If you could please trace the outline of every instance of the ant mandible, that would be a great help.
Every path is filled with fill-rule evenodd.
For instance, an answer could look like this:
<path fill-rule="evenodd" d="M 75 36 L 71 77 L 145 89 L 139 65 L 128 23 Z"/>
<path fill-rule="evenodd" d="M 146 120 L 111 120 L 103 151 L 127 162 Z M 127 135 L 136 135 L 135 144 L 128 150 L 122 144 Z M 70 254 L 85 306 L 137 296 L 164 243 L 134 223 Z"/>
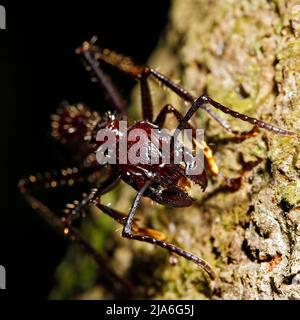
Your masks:
<path fill-rule="evenodd" d="M 72 223 L 88 205 L 92 203 L 102 211 L 124 226 L 122 236 L 126 238 L 154 244 L 194 262 L 206 271 L 211 279 L 215 279 L 215 273 L 209 264 L 199 257 L 180 248 L 166 241 L 163 234 L 153 229 L 139 227 L 134 218 L 142 197 L 146 196 L 163 205 L 174 207 L 187 207 L 193 204 L 194 199 L 189 196 L 186 190 L 190 180 L 201 187 L 204 192 L 207 184 L 206 170 L 195 176 L 186 176 L 182 166 L 173 164 L 167 166 L 145 165 L 112 164 L 110 175 L 107 180 L 86 194 L 80 202 L 76 201 L 65 209 L 67 216 L 61 219 L 50 209 L 37 199 L 31 192 L 33 185 L 42 184 L 52 187 L 76 182 L 100 170 L 95 157 L 95 152 L 99 145 L 95 141 L 95 134 L 99 128 L 109 128 L 118 132 L 118 122 L 123 119 L 127 119 L 126 110 L 126 105 L 111 80 L 101 67 L 100 63 L 114 67 L 130 77 L 138 79 L 140 83 L 143 119 L 133 124 L 128 131 L 138 128 L 146 129 L 153 128 L 162 129 L 168 114 L 173 114 L 179 122 L 176 133 L 186 128 L 196 129 L 188 122 L 198 109 L 204 110 L 231 134 L 241 140 L 257 135 L 259 127 L 281 135 L 292 136 L 293 132 L 278 128 L 265 122 L 232 110 L 222 105 L 205 94 L 197 98 L 165 76 L 153 68 L 136 64 L 129 58 L 108 49 L 102 49 L 97 46 L 94 38 L 89 42 L 85 42 L 76 51 L 81 57 L 85 67 L 92 75 L 104 92 L 107 101 L 118 114 L 107 113 L 102 117 L 82 104 L 71 106 L 66 104 L 57 114 L 52 116 L 52 135 L 70 148 L 78 152 L 81 163 L 77 168 L 62 170 L 54 175 L 34 176 L 20 180 L 19 185 L 20 190 L 31 206 L 56 227 L 64 232 L 69 238 L 78 242 L 95 258 L 99 265 L 104 265 L 103 258 L 82 236 Z M 148 82 L 149 76 L 154 78 L 191 105 L 187 113 L 183 115 L 171 105 L 166 105 L 154 120 L 152 101 Z M 127 216 L 101 203 L 100 199 L 102 195 L 116 186 L 121 179 L 133 187 L 137 192 L 131 208 Z M 214 176 L 221 176 L 229 187 L 236 189 L 240 186 L 240 178 L 229 178 L 222 176 L 207 144 L 203 141 L 201 145 L 206 162 L 206 169 Z M 210 106 L 241 120 L 255 125 L 250 131 L 240 132 L 233 130 L 228 123 L 212 110 Z M 119 276 L 113 274 L 114 278 L 121 280 Z"/>

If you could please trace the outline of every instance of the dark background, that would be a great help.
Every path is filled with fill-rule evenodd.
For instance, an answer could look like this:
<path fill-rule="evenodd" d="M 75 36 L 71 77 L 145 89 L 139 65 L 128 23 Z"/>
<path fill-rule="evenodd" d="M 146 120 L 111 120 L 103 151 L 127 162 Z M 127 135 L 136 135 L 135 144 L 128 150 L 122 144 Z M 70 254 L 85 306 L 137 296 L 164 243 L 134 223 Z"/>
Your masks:
<path fill-rule="evenodd" d="M 0 30 L 0 96 L 1 128 L 1 173 L 0 242 L 0 264 L 6 267 L 7 275 L 7 289 L 4 295 L 31 298 L 46 298 L 52 284 L 54 270 L 62 258 L 68 244 L 64 239 L 60 237 L 24 202 L 16 187 L 18 179 L 31 173 L 41 172 L 45 169 L 68 164 L 67 159 L 59 153 L 56 144 L 51 140 L 49 116 L 54 113 L 60 102 L 66 99 L 71 102 L 83 101 L 92 106 L 98 106 L 104 103 L 101 92 L 90 80 L 74 53 L 74 49 L 84 40 L 89 40 L 94 34 L 98 35 L 104 45 L 135 57 L 137 61 L 143 63 L 155 47 L 167 21 L 169 1 L 115 1 L 85 1 L 78 4 L 69 1 L 61 2 L 50 2 L 34 3 L 27 1 L 23 4 L 0 2 L 6 7 L 7 19 L 7 30 Z M 115 80 L 122 89 L 125 96 L 129 94 L 132 83 L 118 76 Z"/>

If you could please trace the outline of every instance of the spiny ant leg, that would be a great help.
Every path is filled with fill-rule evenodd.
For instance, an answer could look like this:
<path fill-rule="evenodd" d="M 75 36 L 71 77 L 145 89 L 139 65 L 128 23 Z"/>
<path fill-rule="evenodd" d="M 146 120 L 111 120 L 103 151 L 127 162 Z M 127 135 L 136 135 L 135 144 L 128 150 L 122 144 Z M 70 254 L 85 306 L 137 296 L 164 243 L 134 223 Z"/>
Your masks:
<path fill-rule="evenodd" d="M 202 259 L 170 243 L 164 241 L 165 237 L 162 233 L 156 230 L 151 229 L 147 228 L 142 228 L 138 227 L 136 223 L 133 221 L 132 229 L 136 232 L 142 233 L 138 235 L 130 233 L 129 239 L 137 240 L 139 241 L 151 243 L 166 249 L 171 253 L 173 253 L 192 261 L 198 265 L 206 271 L 212 279 L 215 279 L 215 275 L 210 265 Z M 96 204 L 97 207 L 102 211 L 107 214 L 120 224 L 125 225 L 127 217 L 123 214 L 113 209 L 108 207 L 101 204 Z"/>
<path fill-rule="evenodd" d="M 194 138 L 194 142 L 197 146 L 199 148 L 203 151 L 208 167 L 210 171 L 214 176 L 218 176 L 219 174 L 219 170 L 216 162 L 213 156 L 213 153 L 209 146 L 207 145 L 205 141 L 201 141 L 201 143 L 195 139 Z M 183 115 L 176 108 L 169 104 L 164 107 L 161 111 L 157 117 L 154 123 L 160 127 L 158 128 L 162 128 L 164 123 L 166 119 L 167 114 L 174 114 L 179 123 L 183 120 Z M 185 127 L 185 128 L 192 129 L 193 131 L 193 137 L 197 136 L 196 135 L 195 132 L 195 128 L 188 122 L 186 122 Z M 176 130 L 174 135 L 178 134 L 180 130 Z"/>
<path fill-rule="evenodd" d="M 291 131 L 279 128 L 276 127 L 261 120 L 242 114 L 231 109 L 215 101 L 208 96 L 204 95 L 203 95 L 201 100 L 203 101 L 207 101 L 209 104 L 225 113 L 230 115 L 233 117 L 252 124 L 260 128 L 265 129 L 269 131 L 274 132 L 277 134 L 288 136 L 292 136 L 296 134 L 295 133 Z M 196 101 L 200 99 L 198 97 L 198 99 Z"/>
<path fill-rule="evenodd" d="M 102 204 L 97 201 L 93 202 L 97 207 L 99 209 L 106 214 L 112 218 L 117 222 L 123 225 L 125 224 L 127 217 L 126 215 L 120 212 Z M 161 240 L 163 240 L 167 237 L 161 232 L 150 228 L 140 227 L 137 222 L 138 221 L 133 220 L 133 225 L 132 227 L 135 232 L 142 233 L 142 234 L 151 236 L 157 238 Z"/>
<path fill-rule="evenodd" d="M 138 207 L 141 199 L 146 189 L 150 186 L 151 182 L 152 181 L 149 181 L 144 184 L 144 185 L 138 192 L 136 196 L 132 206 L 130 210 L 123 229 L 122 236 L 125 237 L 130 238 L 130 237 L 132 234 L 132 226 L 135 214 Z"/>
<path fill-rule="evenodd" d="M 162 128 L 165 122 L 167 114 L 173 114 L 179 122 L 183 116 L 182 115 L 177 109 L 170 104 L 168 104 L 164 106 L 164 107 L 160 112 L 156 118 L 154 122 L 160 129 Z"/>
<path fill-rule="evenodd" d="M 79 217 L 82 211 L 91 203 L 95 203 L 100 196 L 110 191 L 111 190 L 119 183 L 120 179 L 118 175 L 111 175 L 108 179 L 103 182 L 98 188 L 92 188 L 88 195 L 84 195 L 83 199 L 79 202 L 75 201 L 74 204 L 71 204 L 67 205 L 67 210 L 66 208 L 64 212 L 67 214 L 66 222 L 68 225 L 72 223 L 75 219 Z"/>
<path fill-rule="evenodd" d="M 133 78 L 137 78 L 144 82 L 144 75 L 151 75 L 163 84 L 168 87 L 183 99 L 193 104 L 196 98 L 189 93 L 184 89 L 176 84 L 166 77 L 154 69 L 146 66 L 136 64 L 132 59 L 109 49 L 101 49 L 95 45 L 94 41 L 89 42 L 84 42 L 82 46 L 77 51 L 77 53 L 84 54 L 85 59 L 88 63 L 88 71 L 99 69 L 99 61 L 102 61 L 107 64 L 114 67 Z M 222 126 L 229 132 L 234 133 L 226 120 L 222 118 L 207 106 L 203 106 L 203 109 Z M 105 78 L 101 76 L 102 70 L 99 71 L 96 75 L 101 83 L 105 82 Z M 143 104 L 143 112 L 145 119 L 150 118 L 150 111 L 146 111 Z M 119 106 L 115 109 L 120 110 Z M 118 102 L 114 104 L 118 106 Z"/>
<path fill-rule="evenodd" d="M 256 126 L 276 133 L 281 135 L 290 136 L 294 135 L 294 132 L 278 128 L 265 122 L 248 116 L 232 110 L 220 104 L 204 94 L 194 101 L 192 105 L 184 117 L 181 121 L 177 129 L 180 130 L 184 129 L 186 124 L 194 114 L 197 110 L 207 103 L 227 114 L 228 114 L 243 121 L 248 122 Z"/>
<path fill-rule="evenodd" d="M 90 50 L 94 43 L 84 42 L 83 45 L 76 50 L 76 53 L 83 55 L 83 63 L 87 71 L 91 72 L 92 76 L 96 78 L 100 87 L 100 88 L 104 90 L 105 97 L 111 107 L 118 111 L 121 115 L 126 116 L 126 106 L 125 102 L 112 82 L 109 76 L 102 70 L 95 54 L 96 54 L 94 50 Z"/>
<path fill-rule="evenodd" d="M 25 199 L 36 212 L 51 225 L 56 230 L 61 234 L 65 234 L 69 240 L 74 241 L 80 245 L 84 250 L 87 253 L 93 258 L 99 267 L 99 270 L 105 274 L 111 279 L 113 284 L 117 281 L 119 283 L 127 289 L 132 290 L 132 285 L 122 278 L 111 269 L 107 266 L 109 265 L 108 258 L 102 255 L 94 248 L 88 242 L 75 227 L 71 226 L 66 227 L 65 223 L 50 209 L 29 192 L 23 190 L 23 195 Z"/>
<path fill-rule="evenodd" d="M 112 270 L 108 266 L 108 259 L 96 251 L 74 226 L 68 224 L 57 215 L 49 208 L 34 196 L 31 192 L 34 186 L 43 186 L 52 188 L 66 185 L 70 186 L 74 184 L 99 169 L 99 164 L 97 167 L 89 166 L 91 167 L 78 168 L 76 167 L 63 169 L 58 171 L 47 172 L 43 175 L 39 174 L 30 176 L 27 178 L 20 180 L 18 184 L 19 189 L 25 199 L 33 209 L 57 231 L 62 235 L 63 234 L 70 240 L 79 244 L 95 261 L 98 265 L 100 270 L 101 270 L 111 279 L 118 282 L 128 289 L 132 289 L 130 284 L 119 276 Z M 102 192 L 104 193 L 108 191 L 108 184 L 106 188 L 102 187 Z"/>
<path fill-rule="evenodd" d="M 99 63 L 99 59 L 101 59 L 100 50 L 95 50 L 96 47 L 92 43 L 84 42 L 82 46 L 76 52 L 83 55 L 86 66 L 88 70 L 92 72 L 92 74 L 96 76 L 100 85 L 106 92 L 107 98 L 114 108 L 118 110 L 121 114 L 125 115 L 125 104 L 123 100 L 118 93 L 116 88 L 112 83 L 110 79 L 103 71 L 100 67 Z M 153 112 L 152 101 L 148 81 L 147 79 L 150 73 L 148 68 L 144 68 L 139 75 L 140 79 L 141 91 L 142 104 L 143 112 L 143 119 L 151 122 L 153 117 Z M 114 64 L 117 65 L 123 71 L 121 66 L 124 66 L 129 60 L 123 56 L 117 55 L 113 52 L 108 50 L 109 49 L 104 49 L 103 54 L 110 57 Z M 132 67 L 133 71 L 134 69 L 133 65 Z"/>
<path fill-rule="evenodd" d="M 123 229 L 122 236 L 132 240 L 137 240 L 143 242 L 151 243 L 166 249 L 171 252 L 183 257 L 194 262 L 202 268 L 207 272 L 211 279 L 215 279 L 215 274 L 211 267 L 207 262 L 200 258 L 174 245 L 163 240 L 158 239 L 150 236 L 144 235 L 137 235 L 132 233 L 132 226 L 134 219 L 135 214 L 144 193 L 151 183 L 149 180 L 139 191 L 136 196 L 127 218 Z"/>
<path fill-rule="evenodd" d="M 33 175 L 29 176 L 28 178 L 22 179 L 18 182 L 18 187 L 21 193 L 27 201 L 31 204 L 34 209 L 39 209 L 38 211 L 42 216 L 46 220 L 50 222 L 54 227 L 57 226 L 60 228 L 65 225 L 58 216 L 57 216 L 47 207 L 43 204 L 35 197 L 31 193 L 34 186 L 43 186 L 46 188 L 52 188 L 65 186 L 73 186 L 77 182 L 82 180 L 100 168 L 94 167 L 89 167 L 79 168 L 75 167 L 71 168 L 64 169 L 57 171 L 47 172 L 42 175 L 41 174 Z"/>
<path fill-rule="evenodd" d="M 90 203 L 94 205 L 103 212 L 112 218 L 117 222 L 123 225 L 125 224 L 127 217 L 126 215 L 103 204 L 99 202 L 101 195 L 102 195 L 108 192 L 118 184 L 120 180 L 118 176 L 112 176 L 106 180 L 99 188 L 93 188 L 88 196 L 83 199 L 81 205 L 78 203 L 78 207 L 73 209 L 72 216 L 77 216 L 79 211 L 84 209 L 84 207 Z M 135 220 L 133 226 L 134 231 L 154 236 L 162 240 L 165 239 L 165 235 L 163 233 L 153 229 L 147 228 L 139 227 Z"/>
<path fill-rule="evenodd" d="M 212 279 L 215 279 L 215 274 L 210 265 L 202 259 L 168 242 L 164 241 L 165 237 L 162 233 L 156 230 L 151 229 L 147 228 L 140 228 L 134 220 L 134 215 L 144 191 L 145 191 L 150 184 L 146 184 L 138 193 L 133 205 L 128 216 L 121 213 L 96 201 L 94 203 L 101 211 L 105 213 L 111 217 L 116 221 L 124 226 L 123 232 L 123 236 L 130 239 L 151 243 L 166 249 L 170 252 L 176 254 L 194 262 L 206 271 Z M 142 233 L 138 235 L 132 234 L 132 230 Z"/>
<path fill-rule="evenodd" d="M 294 134 L 293 132 L 275 127 L 260 120 L 236 112 L 218 103 L 207 96 L 204 95 L 197 99 L 186 90 L 153 68 L 135 64 L 131 59 L 108 49 L 100 49 L 93 43 L 89 43 L 85 42 L 83 46 L 89 47 L 90 51 L 94 53 L 96 59 L 103 61 L 108 64 L 133 77 L 141 79 L 142 75 L 145 70 L 160 82 L 170 89 L 184 100 L 193 104 L 201 98 L 202 98 L 202 103 L 197 103 L 197 109 L 200 108 L 204 110 L 229 132 L 242 139 L 248 138 L 257 134 L 257 127 L 259 127 L 274 132 L 278 134 L 290 136 Z M 232 129 L 226 120 L 223 119 L 210 108 L 207 103 L 216 108 L 234 117 L 253 124 L 255 127 L 249 131 L 244 132 L 240 132 Z"/>
<path fill-rule="evenodd" d="M 215 273 L 210 265 L 204 260 L 196 256 L 189 252 L 185 251 L 182 249 L 168 242 L 154 238 L 155 237 L 140 235 L 131 235 L 126 237 L 133 240 L 139 240 L 137 241 L 145 242 L 159 246 L 168 250 L 169 252 L 174 253 L 188 260 L 190 260 L 199 266 L 208 273 L 208 274 L 213 281 L 216 277 Z"/>
<path fill-rule="evenodd" d="M 69 226 L 67 231 L 65 225 L 57 215 L 45 205 L 34 196 L 29 193 L 24 193 L 24 197 L 34 210 L 38 212 L 41 216 L 61 234 L 63 233 L 71 240 L 75 240 L 87 250 L 91 254 L 96 258 L 95 260 L 102 263 L 103 258 L 99 258 L 99 254 L 93 249 L 91 247 L 87 241 L 86 241 L 75 227 Z"/>
<path fill-rule="evenodd" d="M 43 204 L 35 197 L 31 194 L 32 190 L 35 186 L 42 186 L 46 188 L 53 188 L 65 186 L 73 186 L 75 183 L 85 179 L 89 175 L 100 169 L 96 167 L 90 166 L 91 167 L 78 168 L 76 167 L 63 169 L 58 171 L 47 172 L 42 175 L 42 174 L 31 175 L 27 178 L 20 179 L 18 183 L 18 187 L 21 193 L 24 197 L 31 205 L 35 209 L 39 209 L 38 211 L 44 219 L 50 222 L 50 224 L 57 228 L 57 227 L 64 230 L 63 226 L 65 225 L 58 216 L 57 216 L 47 207 Z"/>
<path fill-rule="evenodd" d="M 170 88 L 174 92 L 178 95 L 185 100 L 190 102 L 193 104 L 184 118 L 183 122 L 188 121 L 194 112 L 194 107 L 196 111 L 200 108 L 205 110 L 229 132 L 237 136 L 242 139 L 243 138 L 245 139 L 257 135 L 257 127 L 258 127 L 274 132 L 278 134 L 289 136 L 294 135 L 294 133 L 290 131 L 278 128 L 265 122 L 234 111 L 220 104 L 204 94 L 197 99 L 189 93 L 184 89 L 176 84 L 168 78 L 157 71 L 155 69 L 149 68 L 152 75 L 166 86 Z M 239 119 L 251 123 L 255 127 L 248 131 L 242 132 L 237 131 L 230 128 L 229 124 L 223 119 L 215 113 L 206 105 L 207 103 L 225 113 L 229 114 L 234 117 Z M 182 124 L 182 128 L 185 126 Z M 191 112 L 191 115 L 188 113 Z"/>
<path fill-rule="evenodd" d="M 148 80 L 148 76 L 150 75 L 149 70 L 148 68 L 145 68 L 142 74 L 140 79 L 141 91 L 142 106 L 143 114 L 143 119 L 152 122 L 153 118 L 153 108 L 150 90 Z"/>
<path fill-rule="evenodd" d="M 76 218 L 80 216 L 80 212 L 85 209 L 86 206 L 92 203 L 96 206 L 102 211 L 111 217 L 119 223 L 124 225 L 126 220 L 127 216 L 119 212 L 100 203 L 99 202 L 100 196 L 108 192 L 116 186 L 120 181 L 119 175 L 112 175 L 98 188 L 93 188 L 88 195 L 84 197 L 80 203 L 75 202 L 75 205 L 72 205 L 71 210 L 68 209 L 68 216 L 66 220 L 66 225 L 69 226 Z M 134 222 L 134 231 L 149 235 L 154 236 L 162 240 L 165 239 L 165 235 L 162 233 L 156 230 L 148 228 L 142 228 L 138 226 L 136 222 Z"/>
<path fill-rule="evenodd" d="M 207 163 L 208 168 L 212 175 L 221 177 L 225 181 L 226 187 L 233 191 L 239 190 L 242 182 L 242 178 L 246 175 L 247 172 L 251 171 L 257 164 L 261 162 L 261 159 L 259 159 L 252 164 L 246 164 L 242 171 L 241 175 L 235 178 L 227 177 L 222 174 L 219 170 L 218 166 L 214 158 L 213 153 L 209 146 L 207 145 L 205 141 L 198 142 L 195 138 L 194 142 L 201 151 L 202 149 Z M 155 120 L 155 124 L 157 124 L 161 129 L 166 119 L 167 114 L 174 114 L 180 124 L 184 118 L 181 112 L 179 112 L 176 108 L 171 105 L 166 105 L 161 111 Z M 186 120 L 184 128 L 187 128 L 193 130 L 193 137 L 196 136 L 195 132 L 195 128 Z M 177 126 L 177 133 L 175 130 L 175 134 L 180 132 Z"/>
<path fill-rule="evenodd" d="M 152 68 L 149 68 L 151 74 L 158 80 L 184 100 L 193 104 L 196 99 L 197 98 L 192 95 L 186 90 L 172 81 L 172 80 L 160 73 L 156 70 Z M 257 128 L 255 127 L 248 131 L 242 132 L 237 131 L 232 129 L 227 121 L 221 117 L 216 113 L 207 105 L 203 104 L 200 108 L 204 110 L 214 119 L 227 131 L 232 134 L 233 134 L 241 139 L 245 139 L 253 136 L 257 134 Z"/>
<path fill-rule="evenodd" d="M 136 64 L 132 59 L 128 57 L 107 48 L 101 48 L 96 45 L 94 40 L 89 42 L 84 42 L 82 46 L 78 50 L 77 48 L 77 53 L 81 53 L 85 51 L 90 53 L 94 59 L 98 62 L 100 61 L 105 63 L 107 65 L 111 66 L 133 78 L 140 78 L 146 66 Z"/>
<path fill-rule="evenodd" d="M 52 170 L 51 172 L 47 172 L 43 174 L 39 174 L 31 175 L 29 177 L 21 179 L 18 183 L 18 188 L 22 193 L 27 192 L 35 186 L 42 186 L 42 185 L 46 188 L 53 188 L 65 186 L 73 186 L 74 184 L 83 180 L 88 176 L 92 174 L 97 170 L 99 170 L 99 165 L 98 167 L 92 166 L 87 167 L 77 167 L 69 168 L 58 170 Z"/>

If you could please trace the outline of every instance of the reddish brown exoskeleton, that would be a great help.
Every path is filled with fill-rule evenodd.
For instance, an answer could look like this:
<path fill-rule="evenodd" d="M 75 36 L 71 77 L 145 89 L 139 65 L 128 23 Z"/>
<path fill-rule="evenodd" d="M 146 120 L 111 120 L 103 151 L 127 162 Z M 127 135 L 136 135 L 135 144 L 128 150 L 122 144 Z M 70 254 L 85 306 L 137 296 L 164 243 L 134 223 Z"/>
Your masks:
<path fill-rule="evenodd" d="M 116 113 L 107 112 L 103 117 L 81 104 L 71 106 L 67 105 L 52 117 L 53 136 L 59 140 L 69 148 L 77 153 L 79 164 L 77 168 L 62 170 L 54 176 L 49 174 L 42 177 L 32 176 L 19 182 L 19 188 L 31 205 L 39 212 L 72 239 L 78 241 L 103 266 L 103 259 L 89 244 L 72 224 L 73 219 L 78 218 L 87 205 L 92 204 L 124 226 L 121 236 L 131 239 L 151 243 L 194 262 L 205 270 L 211 278 L 215 278 L 214 272 L 206 261 L 166 241 L 164 235 L 158 231 L 147 228 L 141 228 L 134 219 L 136 211 L 143 196 L 148 197 L 161 204 L 173 207 L 186 207 L 192 205 L 194 199 L 189 196 L 187 190 L 188 186 L 193 183 L 199 185 L 204 192 L 207 185 L 207 176 L 205 170 L 197 175 L 189 176 L 185 174 L 184 164 L 176 164 L 172 163 L 164 165 L 158 164 L 112 164 L 109 178 L 98 186 L 97 184 L 81 201 L 67 206 L 66 215 L 63 219 L 58 218 L 52 211 L 33 196 L 30 190 L 33 184 L 46 184 L 51 187 L 73 183 L 100 170 L 100 165 L 96 160 L 95 153 L 100 145 L 96 138 L 97 131 L 104 127 L 118 134 L 120 120 L 127 119 L 125 103 L 108 76 L 104 72 L 100 63 L 113 66 L 131 77 L 138 79 L 140 83 L 143 116 L 143 120 L 136 122 L 127 129 L 128 133 L 134 129 L 140 128 L 148 132 L 152 129 L 162 130 L 167 114 L 171 113 L 176 117 L 179 123 L 173 138 L 186 127 L 194 132 L 195 128 L 188 121 L 198 109 L 204 110 L 231 134 L 242 139 L 254 136 L 258 133 L 258 128 L 262 128 L 281 135 L 292 136 L 293 132 L 283 129 L 277 128 L 272 125 L 232 110 L 222 105 L 205 95 L 196 98 L 184 89 L 151 67 L 137 65 L 129 58 L 107 49 L 102 49 L 96 46 L 93 40 L 83 44 L 76 52 L 80 55 L 86 68 L 98 82 L 105 95 L 107 100 Z M 184 116 L 171 105 L 165 106 L 154 120 L 151 97 L 148 82 L 149 77 L 154 78 L 170 89 L 192 106 Z M 135 189 L 137 193 L 129 213 L 125 215 L 99 202 L 102 195 L 112 189 L 121 179 Z M 238 187 L 240 183 L 240 178 L 231 179 L 221 175 L 208 145 L 203 140 L 200 144 L 206 161 L 206 169 L 213 175 L 223 177 L 226 184 L 234 188 Z M 249 132 L 239 132 L 232 130 L 228 123 L 212 110 L 210 106 L 241 120 L 255 125 Z"/>

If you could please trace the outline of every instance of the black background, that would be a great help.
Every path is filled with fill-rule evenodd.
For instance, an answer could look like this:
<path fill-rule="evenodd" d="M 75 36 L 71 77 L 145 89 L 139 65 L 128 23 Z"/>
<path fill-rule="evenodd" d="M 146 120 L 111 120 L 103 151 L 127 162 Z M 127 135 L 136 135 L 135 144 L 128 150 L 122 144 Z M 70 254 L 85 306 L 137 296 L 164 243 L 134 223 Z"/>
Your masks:
<path fill-rule="evenodd" d="M 7 30 L 0 30 L 0 70 L 1 162 L 0 255 L 0 264 L 5 266 L 7 271 L 7 288 L 6 293 L 10 296 L 19 296 L 29 298 L 46 298 L 52 284 L 52 279 L 55 268 L 63 256 L 67 243 L 55 233 L 27 205 L 19 194 L 16 185 L 20 177 L 65 163 L 64 158 L 57 153 L 57 149 L 49 135 L 50 125 L 49 116 L 54 112 L 61 101 L 67 99 L 71 102 L 83 101 L 92 106 L 101 105 L 103 98 L 96 86 L 92 84 L 74 53 L 76 47 L 96 34 L 105 45 L 134 57 L 140 62 L 144 62 L 155 47 L 167 20 L 169 1 L 164 0 L 134 1 L 84 1 L 78 4 L 70 1 L 60 2 L 50 1 L 17 3 L 10 0 L 9 4 L 1 1 L 6 8 L 7 16 Z M 124 94 L 128 95 L 131 84 L 117 78 Z"/>

